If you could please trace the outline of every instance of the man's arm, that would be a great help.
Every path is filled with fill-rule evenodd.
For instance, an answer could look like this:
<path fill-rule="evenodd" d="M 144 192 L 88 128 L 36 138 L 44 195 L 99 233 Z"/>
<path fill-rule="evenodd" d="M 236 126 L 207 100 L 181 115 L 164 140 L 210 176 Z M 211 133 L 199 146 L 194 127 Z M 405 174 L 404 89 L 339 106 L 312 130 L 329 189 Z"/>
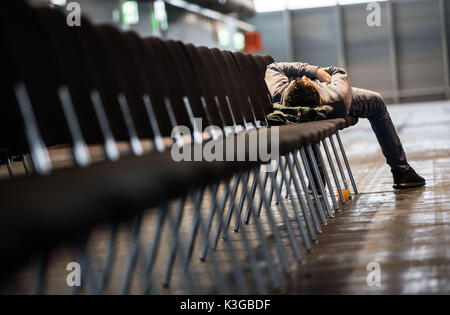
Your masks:
<path fill-rule="evenodd" d="M 318 68 L 316 74 L 316 79 L 320 81 L 320 82 L 331 83 L 332 76 L 327 72 L 324 70 L 320 68 Z"/>
<path fill-rule="evenodd" d="M 280 63 L 273 63 L 267 67 L 265 78 L 273 102 L 282 102 L 283 94 L 289 85 L 289 78 L 296 77 L 294 78 L 300 77 L 307 76 L 312 79 L 316 79 L 316 74 L 318 67 L 310 65 L 306 63 L 295 62 L 291 63 L 284 62 Z"/>
<path fill-rule="evenodd" d="M 321 70 L 327 73 L 332 77 L 328 85 L 328 87 L 335 91 L 340 97 L 343 101 L 345 105 L 345 116 L 348 115 L 352 100 L 352 88 L 350 80 L 347 73 L 344 69 L 337 67 L 333 66 L 321 69 Z"/>

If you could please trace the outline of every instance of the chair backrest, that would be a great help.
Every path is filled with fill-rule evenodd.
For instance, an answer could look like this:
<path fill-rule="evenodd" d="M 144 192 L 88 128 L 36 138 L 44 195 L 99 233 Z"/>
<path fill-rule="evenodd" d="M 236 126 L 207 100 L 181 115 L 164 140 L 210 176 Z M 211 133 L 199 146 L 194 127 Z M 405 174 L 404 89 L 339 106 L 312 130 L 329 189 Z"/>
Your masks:
<path fill-rule="evenodd" d="M 244 125 L 246 122 L 246 118 L 243 113 L 242 108 L 241 99 L 236 89 L 236 86 L 234 80 L 227 63 L 222 53 L 222 51 L 216 48 L 212 48 L 214 49 L 210 49 L 218 69 L 218 76 L 220 76 L 222 80 L 223 88 L 229 101 L 229 105 L 237 125 Z"/>
<path fill-rule="evenodd" d="M 234 86 L 234 90 L 236 94 L 236 98 L 240 101 L 239 102 L 240 109 L 244 116 L 247 123 L 256 123 L 256 118 L 254 113 L 254 109 L 251 105 L 249 99 L 250 91 L 246 87 L 245 81 L 237 64 L 231 52 L 229 51 L 222 51 L 222 56 L 224 57 L 225 63 L 231 76 L 230 85 Z"/>
<path fill-rule="evenodd" d="M 86 65 L 86 69 L 90 78 L 89 82 L 91 91 L 97 91 L 100 97 L 100 102 L 102 106 L 111 131 L 115 140 L 122 141 L 129 141 L 130 139 L 124 118 L 122 114 L 118 100 L 119 88 L 119 83 L 114 72 L 111 59 L 105 47 L 99 37 L 94 27 L 87 18 L 82 17 L 81 26 L 72 29 L 78 37 L 81 45 L 83 59 Z"/>
<path fill-rule="evenodd" d="M 59 79 L 58 83 L 58 92 L 63 106 L 72 105 L 75 113 L 74 117 L 68 112 L 67 107 L 64 107 L 66 118 L 71 126 L 78 124 L 83 137 L 86 142 L 91 144 L 102 143 L 104 140 L 90 96 L 91 77 L 88 74 L 85 61 L 82 57 L 82 53 L 81 44 L 73 29 L 67 25 L 65 16 L 58 10 L 43 7 L 35 9 L 34 12 L 48 40 L 48 45 L 47 53 L 55 61 Z M 67 88 L 68 95 L 61 95 L 63 86 Z M 73 139 L 76 136 L 72 126 L 71 130 Z"/>
<path fill-rule="evenodd" d="M 263 59 L 265 62 L 266 66 L 267 66 L 275 62 L 275 61 L 272 56 L 268 55 L 264 56 L 263 55 Z"/>
<path fill-rule="evenodd" d="M 168 95 L 167 83 L 162 78 L 163 70 L 160 63 L 156 58 L 153 50 L 148 50 L 142 39 L 134 32 L 129 31 L 124 33 L 124 37 L 135 59 L 138 66 L 138 73 L 144 87 L 144 91 L 150 100 L 150 104 L 145 104 L 147 113 L 154 129 L 154 133 L 159 134 L 163 137 L 170 137 L 173 126 L 172 127 L 170 116 L 165 105 L 165 99 Z"/>
<path fill-rule="evenodd" d="M 48 40 L 33 10 L 21 1 L 12 1 L 6 0 L 2 4 L 3 8 L 0 13 L 0 20 L 4 53 L 10 58 L 1 60 L 10 64 L 5 68 L 11 73 L 5 76 L 9 83 L 9 88 L 13 89 L 22 83 L 25 89 L 21 89 L 23 95 L 13 95 L 17 99 L 29 99 L 31 105 L 32 113 L 35 118 L 41 136 L 47 146 L 70 143 L 71 139 L 63 111 L 57 95 L 59 76 L 53 56 L 49 54 L 48 45 Z M 17 112 L 17 102 L 13 101 L 7 111 L 12 113 Z M 11 125 L 17 115 L 12 115 L 11 120 L 7 125 Z M 10 92 L 10 99 L 15 92 Z"/>
<path fill-rule="evenodd" d="M 183 99 L 186 95 L 177 73 L 174 70 L 171 64 L 171 60 L 167 50 L 163 43 L 159 38 L 150 37 L 143 40 L 149 54 L 149 58 L 152 58 L 158 65 L 159 78 L 163 86 L 164 91 L 164 95 L 169 102 L 164 103 L 170 118 L 172 128 L 180 125 L 185 126 L 193 130 L 189 114 L 185 106 Z"/>
<path fill-rule="evenodd" d="M 253 57 L 257 64 L 259 68 L 260 72 L 263 77 L 265 76 L 265 74 L 268 64 L 266 60 L 265 60 L 263 56 L 257 55 L 253 55 Z"/>
<path fill-rule="evenodd" d="M 210 49 L 206 47 L 198 47 L 197 49 L 201 57 L 204 62 L 212 80 L 211 79 L 211 83 L 214 88 L 215 93 L 219 104 L 219 108 L 221 112 L 225 122 L 226 126 L 234 126 L 237 122 L 234 113 L 228 103 L 226 99 L 228 94 L 225 88 L 223 79 L 223 75 L 220 71 L 217 63 Z M 243 122 L 242 115 L 239 115 L 239 123 Z"/>
<path fill-rule="evenodd" d="M 220 104 L 216 100 L 218 94 L 216 90 L 216 86 L 213 82 L 213 80 L 217 80 L 216 76 L 211 76 L 210 70 L 205 62 L 201 56 L 198 50 L 193 44 L 187 44 L 183 45 L 186 53 L 191 63 L 193 69 L 195 73 L 199 84 L 201 89 L 202 95 L 204 97 L 208 113 L 213 125 L 224 128 L 226 124 L 222 111 L 222 110 L 227 108 L 220 108 Z"/>
<path fill-rule="evenodd" d="M 244 86 L 247 92 L 257 121 L 266 121 L 266 111 L 262 102 L 261 94 L 264 95 L 264 90 L 260 89 L 258 85 L 258 82 L 261 78 L 258 70 L 255 70 L 250 67 L 247 57 L 242 53 L 238 52 L 236 53 L 232 53 L 239 67 L 240 72 L 242 76 Z"/>
<path fill-rule="evenodd" d="M 211 121 L 207 114 L 206 108 L 203 107 L 201 98 L 203 95 L 202 91 L 195 73 L 185 52 L 183 47 L 180 42 L 172 41 L 164 41 L 163 43 L 166 48 L 171 60 L 170 67 L 166 70 L 170 71 L 174 71 L 177 75 L 183 88 L 183 94 L 188 97 L 190 108 L 191 106 L 192 115 L 196 118 L 200 118 L 203 120 L 203 124 L 207 125 L 211 125 Z"/>
<path fill-rule="evenodd" d="M 65 16 L 58 10 L 46 8 L 32 9 L 22 1 L 6 0 L 9 9 L 0 13 L 0 23 L 4 26 L 0 31 L 4 71 L 9 82 L 1 87 L 5 100 L 11 105 L 0 109 L 2 116 L 9 117 L 0 131 L 17 130 L 8 138 L 0 134 L 0 155 L 15 146 L 23 151 L 28 151 L 23 130 L 23 118 L 14 91 L 15 84 L 23 82 L 44 141 L 47 146 L 59 144 L 73 144 L 74 138 L 61 89 L 65 90 L 73 105 L 75 121 L 79 126 L 83 138 L 89 144 L 105 143 L 105 132 L 96 105 L 102 105 L 104 118 L 115 140 L 128 141 L 135 145 L 134 153 L 142 152 L 138 139 L 155 139 L 155 133 L 170 137 L 173 126 L 184 125 L 193 130 L 193 117 L 200 117 L 205 122 L 204 126 L 213 124 L 222 127 L 263 121 L 271 106 L 266 97 L 267 91 L 262 75 L 252 75 L 256 66 L 262 74 L 262 70 L 271 60 L 270 56 L 263 57 L 193 46 L 174 41 L 162 41 L 157 38 L 142 39 L 134 32 L 121 32 L 111 25 L 94 26 L 83 16 L 81 27 L 73 28 L 67 26 Z M 149 105 L 152 109 L 156 123 L 149 112 Z M 94 102 L 93 94 L 98 96 Z"/>
<path fill-rule="evenodd" d="M 272 111 L 272 104 L 269 90 L 265 81 L 265 74 L 266 68 L 264 68 L 264 72 L 260 75 L 256 75 L 254 76 L 256 87 L 257 85 L 258 93 L 258 97 L 261 97 L 260 101 L 266 114 L 266 115 Z M 253 55 L 247 53 L 246 58 L 248 62 L 250 70 L 253 72 L 253 69 L 255 69 L 254 71 L 257 71 L 258 67 L 256 60 Z"/>
<path fill-rule="evenodd" d="M 112 67 L 119 84 L 119 104 L 126 123 L 128 132 L 131 140 L 131 148 L 133 153 L 138 155 L 143 153 L 143 149 L 139 140 L 146 139 L 153 139 L 154 135 L 145 107 L 142 96 L 146 93 L 139 75 L 138 66 L 134 57 L 122 34 L 114 27 L 109 25 L 100 25 L 95 28 L 112 61 Z"/>
<path fill-rule="evenodd" d="M 18 80 L 16 76 L 17 72 L 11 62 L 12 58 L 9 51 L 7 51 L 2 30 L 5 29 L 0 25 L 0 60 L 2 72 L 4 79 L 2 84 L 0 84 L 0 93 L 2 97 L 2 103 L 0 107 L 0 164 L 15 153 L 19 153 L 19 155 L 28 151 L 28 147 L 24 132 L 23 120 L 22 118 L 17 100 L 14 94 L 14 86 Z"/>

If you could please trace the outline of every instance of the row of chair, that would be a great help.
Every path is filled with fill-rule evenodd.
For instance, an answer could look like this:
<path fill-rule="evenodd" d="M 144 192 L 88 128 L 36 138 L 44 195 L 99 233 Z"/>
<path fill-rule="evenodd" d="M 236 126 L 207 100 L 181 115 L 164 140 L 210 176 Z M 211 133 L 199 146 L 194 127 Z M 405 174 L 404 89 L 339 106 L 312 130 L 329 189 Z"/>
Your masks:
<path fill-rule="evenodd" d="M 229 162 L 174 163 L 170 153 L 171 141 L 187 146 L 201 145 L 229 137 L 247 137 L 252 133 L 260 134 L 268 129 L 266 116 L 272 109 L 269 92 L 264 81 L 265 70 L 272 58 L 194 46 L 177 41 L 163 41 L 158 38 L 142 38 L 130 31 L 122 32 L 109 25 L 94 26 L 84 17 L 80 27 L 67 27 L 65 16 L 58 10 L 47 8 L 31 8 L 22 1 L 6 0 L 0 13 L 0 57 L 7 82 L 1 86 L 2 103 L 0 117 L 0 158 L 12 174 L 11 164 L 19 156 L 31 176 L 0 182 L 0 249 L 3 253 L 0 282 L 7 283 L 19 263 L 31 257 L 32 253 L 47 249 L 62 241 L 84 233 L 98 223 L 139 217 L 146 208 L 159 207 L 157 232 L 168 211 L 167 202 L 180 197 L 180 209 L 184 209 L 186 197 L 191 197 L 195 205 L 194 221 L 185 249 L 181 249 L 181 241 L 176 236 L 170 254 L 169 275 L 175 255 L 179 255 L 188 272 L 197 233 L 201 231 L 201 260 L 211 257 L 213 267 L 218 265 L 209 249 L 217 247 L 220 236 L 226 239 L 233 214 L 236 220 L 232 230 L 246 232 L 239 227 L 253 218 L 259 241 L 262 245 L 269 281 L 274 289 L 280 286 L 273 260 L 258 219 L 264 206 L 275 241 L 276 252 L 284 275 L 292 271 L 270 208 L 273 195 L 279 206 L 282 220 L 287 229 L 290 247 L 297 263 L 303 258 L 293 226 L 299 229 L 304 247 L 309 250 L 326 219 L 339 209 L 331 180 L 325 171 L 325 183 L 313 178 L 321 178 L 319 167 L 326 165 L 318 143 L 323 147 L 341 202 L 346 203 L 341 190 L 349 188 L 333 136 L 337 139 L 355 193 L 356 187 L 338 131 L 357 123 L 353 118 L 334 119 L 278 128 L 281 162 L 276 172 L 268 172 L 260 179 L 261 161 Z M 53 151 L 60 147 L 70 148 L 76 168 L 53 170 Z M 201 219 L 201 205 L 206 189 L 214 196 L 206 221 Z M 258 293 L 266 292 L 262 283 L 258 282 L 258 270 L 248 245 L 252 271 Z M 204 126 L 219 126 L 221 133 L 206 134 L 196 123 L 196 118 L 201 118 Z M 173 133 L 180 125 L 191 129 L 192 139 L 186 140 Z M 238 274 L 239 265 L 231 258 L 237 289 L 245 291 Z M 292 201 L 294 224 L 282 195 L 283 186 Z M 93 164 L 93 147 L 101 147 L 101 162 Z M 132 271 L 126 273 L 122 292 L 128 292 Z M 187 273 L 188 292 L 194 292 L 195 282 Z M 219 276 L 216 282 L 218 292 L 228 292 Z M 334 165 L 326 139 L 331 146 L 338 169 Z M 148 271 L 153 265 L 154 255 L 146 262 Z M 229 241 L 226 247 L 232 258 L 234 251 Z M 311 182 L 312 198 L 308 192 L 306 178 Z M 160 243 L 160 234 L 155 233 L 154 246 Z M 149 292 L 150 274 L 149 278 L 143 292 Z M 31 158 L 33 167 L 27 164 L 27 155 Z M 93 291 L 103 292 L 104 284 Z M 42 289 L 42 283 L 36 286 L 36 293 Z M 240 149 L 248 156 L 248 148 L 244 147 Z M 173 232 L 177 236 L 178 228 L 176 223 Z M 130 261 L 138 259 L 130 254 Z M 217 229 L 212 228 L 216 219 Z"/>

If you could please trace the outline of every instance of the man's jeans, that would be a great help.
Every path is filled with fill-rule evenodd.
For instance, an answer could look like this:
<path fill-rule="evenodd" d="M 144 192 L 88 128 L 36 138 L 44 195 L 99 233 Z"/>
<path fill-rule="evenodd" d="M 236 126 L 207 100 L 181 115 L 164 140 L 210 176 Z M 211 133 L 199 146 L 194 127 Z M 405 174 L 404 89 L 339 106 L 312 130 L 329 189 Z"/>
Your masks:
<path fill-rule="evenodd" d="M 382 97 L 379 93 L 363 89 L 353 88 L 352 90 L 353 94 L 351 108 L 350 106 L 349 116 L 368 119 L 377 138 L 387 162 L 392 169 L 403 171 L 409 169 L 405 152 L 398 135 Z"/>
<path fill-rule="evenodd" d="M 367 118 L 371 124 L 373 130 L 377 138 L 387 162 L 393 170 L 407 171 L 410 167 L 407 162 L 406 155 L 398 135 L 382 97 L 379 93 L 359 88 L 352 88 L 353 95 L 351 107 L 348 115 L 359 118 Z M 322 178 L 323 176 L 323 167 L 319 160 L 314 145 L 313 147 L 314 155 L 315 155 Z M 317 185 L 317 179 L 314 175 L 315 181 Z M 309 164 L 311 161 L 308 156 Z"/>

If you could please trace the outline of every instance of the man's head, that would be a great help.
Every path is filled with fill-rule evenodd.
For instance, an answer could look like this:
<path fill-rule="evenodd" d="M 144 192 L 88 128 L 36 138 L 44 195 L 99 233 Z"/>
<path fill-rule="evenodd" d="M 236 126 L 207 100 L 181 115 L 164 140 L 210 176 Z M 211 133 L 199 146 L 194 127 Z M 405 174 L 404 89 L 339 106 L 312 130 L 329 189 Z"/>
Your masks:
<path fill-rule="evenodd" d="M 305 76 L 301 78 L 299 78 L 292 82 L 287 91 L 283 101 L 283 106 L 296 107 L 316 107 L 322 105 L 322 101 L 316 85 L 312 80 Z"/>

